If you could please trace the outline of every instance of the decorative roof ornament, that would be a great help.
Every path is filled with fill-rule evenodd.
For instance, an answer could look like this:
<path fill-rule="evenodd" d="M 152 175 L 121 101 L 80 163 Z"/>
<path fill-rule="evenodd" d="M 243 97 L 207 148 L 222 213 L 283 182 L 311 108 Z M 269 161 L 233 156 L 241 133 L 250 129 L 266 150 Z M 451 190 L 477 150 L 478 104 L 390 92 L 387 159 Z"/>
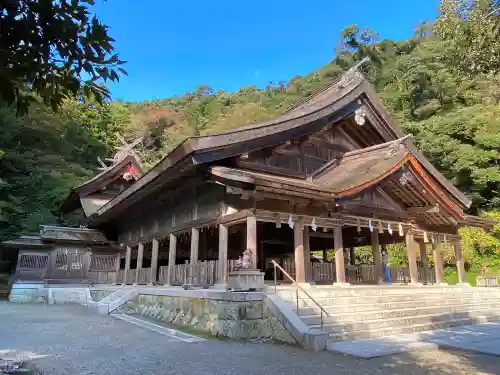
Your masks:
<path fill-rule="evenodd" d="M 314 232 L 318 231 L 317 230 L 317 223 L 316 225 L 315 217 L 313 217 L 311 223 L 311 227 Z"/>
<path fill-rule="evenodd" d="M 359 77 L 360 73 L 358 71 L 359 68 L 366 63 L 370 62 L 370 58 L 367 56 L 364 58 L 355 65 L 347 70 L 342 76 L 337 84 L 338 89 L 339 88 L 343 88 L 349 85 L 355 78 Z"/>
<path fill-rule="evenodd" d="M 404 186 L 409 182 L 413 180 L 413 178 L 409 172 L 407 171 L 405 171 L 400 178 L 399 181 L 402 186 Z"/>
<path fill-rule="evenodd" d="M 98 168 L 98 170 L 106 171 L 123 160 L 129 155 L 134 156 L 138 163 L 141 164 L 141 158 L 138 151 L 134 148 L 142 142 L 143 138 L 141 137 L 136 139 L 129 144 L 120 134 L 116 133 L 116 136 L 123 145 L 116 147 L 116 151 L 113 158 L 106 158 L 105 160 L 113 163 L 109 166 L 98 157 L 97 160 L 100 165 Z M 135 177 L 135 173 L 133 173 L 131 177 Z"/>
<path fill-rule="evenodd" d="M 359 109 L 356 109 L 354 113 L 355 113 L 354 119 L 357 124 L 361 126 L 363 126 L 366 122 L 366 118 L 367 114 L 365 110 L 361 108 L 357 108 Z"/>
<path fill-rule="evenodd" d="M 113 162 L 113 165 L 118 163 L 130 155 L 135 157 L 140 164 L 141 160 L 137 152 L 134 148 L 142 142 L 143 138 L 141 137 L 136 139 L 129 144 L 121 135 L 117 133 L 116 136 L 122 144 L 121 146 L 117 147 L 117 151 L 112 159 L 106 159 Z"/>

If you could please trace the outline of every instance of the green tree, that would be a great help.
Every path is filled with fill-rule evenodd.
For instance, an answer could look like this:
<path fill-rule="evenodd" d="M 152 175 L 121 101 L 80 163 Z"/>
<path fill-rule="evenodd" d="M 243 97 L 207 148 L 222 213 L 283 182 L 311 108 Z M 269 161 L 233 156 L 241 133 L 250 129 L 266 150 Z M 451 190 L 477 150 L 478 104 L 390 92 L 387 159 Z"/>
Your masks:
<path fill-rule="evenodd" d="M 114 50 L 113 44 L 114 40 L 108 35 L 107 26 L 101 23 L 95 16 L 91 17 L 90 6 L 94 5 L 94 0 L 11 0 L 2 2 L 0 6 L 0 100 L 9 104 L 16 104 L 18 114 L 25 114 L 30 103 L 40 97 L 46 105 L 57 111 L 64 99 L 83 92 L 89 98 L 92 94 L 99 102 L 110 95 L 103 83 L 108 80 L 117 81 L 120 73 L 126 73 L 119 65 L 123 64 Z"/>

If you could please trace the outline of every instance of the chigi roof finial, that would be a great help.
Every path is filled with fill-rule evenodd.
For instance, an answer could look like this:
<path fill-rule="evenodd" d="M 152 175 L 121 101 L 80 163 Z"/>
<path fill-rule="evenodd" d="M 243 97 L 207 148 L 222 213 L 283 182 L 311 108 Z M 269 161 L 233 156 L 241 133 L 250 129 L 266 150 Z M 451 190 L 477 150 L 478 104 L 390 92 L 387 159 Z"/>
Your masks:
<path fill-rule="evenodd" d="M 369 62 L 370 58 L 367 56 L 350 68 L 343 74 L 339 81 L 337 85 L 339 88 L 343 88 L 350 84 L 356 77 L 358 72 L 358 69 L 363 65 Z"/>
<path fill-rule="evenodd" d="M 107 166 L 98 156 L 98 162 L 100 165 L 99 170 L 106 170 L 117 164 L 128 156 L 130 155 L 135 157 L 138 163 L 141 164 L 141 158 L 139 154 L 139 151 L 134 148 L 141 143 L 143 139 L 142 137 L 136 139 L 129 144 L 120 134 L 116 133 L 117 139 L 121 142 L 121 146 L 116 147 L 116 151 L 113 158 L 106 158 L 105 160 L 112 163 L 111 166 Z"/>

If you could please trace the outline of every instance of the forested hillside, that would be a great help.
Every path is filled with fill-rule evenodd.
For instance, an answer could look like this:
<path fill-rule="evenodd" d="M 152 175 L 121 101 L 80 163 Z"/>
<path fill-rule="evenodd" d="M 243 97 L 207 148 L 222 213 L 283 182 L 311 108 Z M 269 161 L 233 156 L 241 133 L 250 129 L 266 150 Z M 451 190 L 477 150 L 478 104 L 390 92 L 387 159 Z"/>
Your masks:
<path fill-rule="evenodd" d="M 246 86 L 235 92 L 216 91 L 208 86 L 201 86 L 182 96 L 141 103 L 109 102 L 101 105 L 83 98 L 65 101 L 57 114 L 40 104 L 33 106 L 27 116 L 16 119 L 14 111 L 6 108 L 0 110 L 0 148 L 2 152 L 0 190 L 0 239 L 36 230 L 38 224 L 62 222 L 52 212 L 71 187 L 96 173 L 97 157 L 110 156 L 117 131 L 129 138 L 144 137 L 142 148 L 145 163 L 150 167 L 187 136 L 223 131 L 277 115 L 338 77 L 344 71 L 368 55 L 372 61 L 361 69 L 375 86 L 385 104 L 399 124 L 414 136 L 420 148 L 440 170 L 473 200 L 472 213 L 486 212 L 495 216 L 500 204 L 500 1 L 477 0 L 471 7 L 468 1 L 442 0 L 440 7 L 439 18 L 431 23 L 418 25 L 411 39 L 399 41 L 380 39 L 376 32 L 353 25 L 342 30 L 338 41 L 332 40 L 332 61 L 306 76 L 297 76 L 286 82 L 271 82 L 264 88 Z M 497 237 L 470 230 L 466 236 L 464 245 L 470 259 L 479 250 L 493 255 L 500 244 Z M 77 223 L 77 218 L 66 218 L 67 222 Z"/>

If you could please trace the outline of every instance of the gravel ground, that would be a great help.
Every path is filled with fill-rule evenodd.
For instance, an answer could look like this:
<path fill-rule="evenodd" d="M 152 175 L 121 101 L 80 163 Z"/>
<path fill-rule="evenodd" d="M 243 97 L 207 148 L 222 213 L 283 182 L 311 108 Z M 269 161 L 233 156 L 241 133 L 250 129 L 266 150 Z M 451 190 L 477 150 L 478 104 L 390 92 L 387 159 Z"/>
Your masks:
<path fill-rule="evenodd" d="M 42 369 L 44 375 L 100 374 L 107 375 L 151 375 L 155 374 L 184 375 L 256 375 L 301 374 L 310 375 L 375 374 L 423 375 L 428 374 L 500 374 L 500 358 L 464 352 L 437 350 L 401 354 L 366 360 L 327 352 L 313 353 L 296 348 L 278 345 L 211 340 L 200 343 L 184 343 L 144 329 L 109 316 L 98 316 L 82 307 L 66 305 L 28 305 L 0 303 L 0 357 L 6 353 L 35 356 L 34 362 Z"/>

